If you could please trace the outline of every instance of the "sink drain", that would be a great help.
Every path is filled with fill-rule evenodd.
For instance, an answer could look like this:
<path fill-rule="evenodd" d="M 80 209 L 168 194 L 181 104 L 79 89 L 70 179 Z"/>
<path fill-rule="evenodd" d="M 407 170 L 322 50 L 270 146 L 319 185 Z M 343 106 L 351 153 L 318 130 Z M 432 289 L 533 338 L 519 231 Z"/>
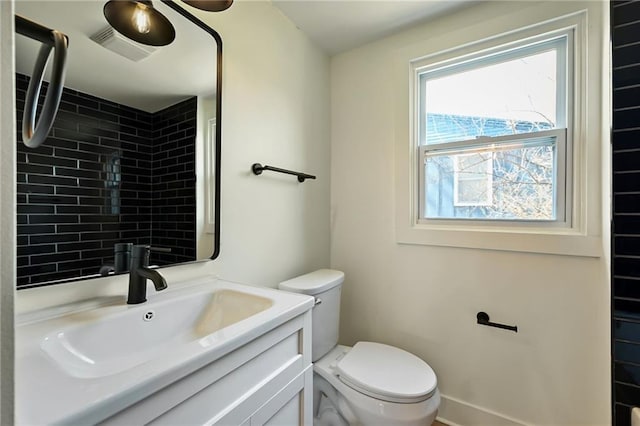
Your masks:
<path fill-rule="evenodd" d="M 155 312 L 151 310 L 146 312 L 145 313 L 143 316 L 143 320 L 146 321 L 151 321 L 154 317 L 155 316 Z"/>

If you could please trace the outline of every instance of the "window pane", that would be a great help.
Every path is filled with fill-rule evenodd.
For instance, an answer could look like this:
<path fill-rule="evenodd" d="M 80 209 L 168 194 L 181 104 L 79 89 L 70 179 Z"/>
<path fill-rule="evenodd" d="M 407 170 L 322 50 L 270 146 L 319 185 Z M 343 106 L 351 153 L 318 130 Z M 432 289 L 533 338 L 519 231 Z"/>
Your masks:
<path fill-rule="evenodd" d="M 486 58 L 475 61 L 473 69 L 468 65 L 458 72 L 442 72 L 426 73 L 422 75 L 424 91 L 424 118 L 426 122 L 422 144 L 432 144 L 473 139 L 479 136 L 499 136 L 553 129 L 558 124 L 556 91 L 557 53 L 556 48 L 526 56 L 498 62 Z"/>
<path fill-rule="evenodd" d="M 463 154 L 457 155 L 453 157 L 454 163 L 454 206 L 488 206 L 492 205 L 492 185 L 493 153 L 481 152 L 483 153 Z"/>
<path fill-rule="evenodd" d="M 480 148 L 452 151 L 427 152 L 424 159 L 425 193 L 425 205 L 426 219 L 447 218 L 509 220 L 556 220 L 554 198 L 554 171 L 556 142 L 554 137 L 543 141 L 538 140 L 534 143 L 521 143 L 518 147 L 512 144 L 490 150 Z"/>

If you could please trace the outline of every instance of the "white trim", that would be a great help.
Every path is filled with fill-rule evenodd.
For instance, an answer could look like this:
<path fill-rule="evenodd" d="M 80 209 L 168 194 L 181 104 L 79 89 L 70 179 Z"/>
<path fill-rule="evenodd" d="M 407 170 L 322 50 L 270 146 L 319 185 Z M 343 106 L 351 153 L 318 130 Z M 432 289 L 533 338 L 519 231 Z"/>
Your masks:
<path fill-rule="evenodd" d="M 509 19 L 501 19 L 503 28 L 486 25 L 483 38 L 453 45 L 448 40 L 458 40 L 471 37 L 456 29 L 436 48 L 431 40 L 398 50 L 395 60 L 396 102 L 396 242 L 402 243 L 584 256 L 598 257 L 602 256 L 600 195 L 602 191 L 599 169 L 601 150 L 599 138 L 603 114 L 608 106 L 608 99 L 603 92 L 605 76 L 601 75 L 601 63 L 606 53 L 596 41 L 603 36 L 601 26 L 595 25 L 590 29 L 587 24 L 587 9 L 558 17 L 557 8 L 545 3 L 533 12 L 514 11 Z M 571 227 L 547 226 L 493 227 L 482 224 L 473 227 L 447 224 L 430 225 L 418 224 L 417 188 L 419 169 L 416 157 L 418 149 L 408 141 L 417 139 L 417 129 L 412 111 L 420 105 L 412 95 L 415 91 L 415 74 L 411 64 L 428 58 L 439 63 L 527 39 L 534 40 L 542 34 L 549 34 L 573 28 L 574 38 L 573 62 L 574 66 L 573 81 L 568 102 L 569 111 L 573 110 L 572 122 L 567 129 L 567 138 L 572 138 L 575 144 L 567 149 L 568 158 L 566 174 L 573 178 L 573 186 L 566 187 L 568 202 L 566 216 Z M 525 22 L 520 29 L 508 28 L 511 22 Z M 595 42 L 588 46 L 588 38 Z"/>
<path fill-rule="evenodd" d="M 484 426 L 488 425 L 497 426 L 525 426 L 526 423 L 502 414 L 468 403 L 450 396 L 441 395 L 441 404 L 438 413 L 437 421 L 438 420 L 450 426 L 457 426 L 461 425 L 468 426 Z"/>

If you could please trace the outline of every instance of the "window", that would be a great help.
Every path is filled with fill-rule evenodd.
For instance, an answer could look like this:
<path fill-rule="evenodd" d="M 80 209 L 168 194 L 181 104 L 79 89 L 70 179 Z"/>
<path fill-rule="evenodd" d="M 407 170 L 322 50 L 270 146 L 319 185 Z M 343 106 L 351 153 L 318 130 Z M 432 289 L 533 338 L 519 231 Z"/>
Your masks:
<path fill-rule="evenodd" d="M 567 196 L 569 154 L 572 148 L 569 133 L 571 113 L 569 107 L 572 63 L 571 59 L 572 31 L 562 32 L 514 43 L 442 63 L 415 66 L 417 100 L 416 115 L 418 147 L 418 223 L 427 223 L 434 220 L 472 220 L 497 223 L 543 222 L 570 225 L 571 201 Z"/>
<path fill-rule="evenodd" d="M 491 21 L 468 27 L 474 16 L 463 13 L 452 18 L 446 30 L 397 50 L 393 57 L 395 168 L 395 235 L 397 243 L 580 256 L 601 256 L 603 251 L 602 226 L 609 200 L 607 183 L 610 93 L 607 65 L 607 9 L 598 2 L 562 2 L 564 9 L 560 10 L 558 1 L 505 11 L 500 5 L 486 4 L 486 16 L 495 15 Z"/>

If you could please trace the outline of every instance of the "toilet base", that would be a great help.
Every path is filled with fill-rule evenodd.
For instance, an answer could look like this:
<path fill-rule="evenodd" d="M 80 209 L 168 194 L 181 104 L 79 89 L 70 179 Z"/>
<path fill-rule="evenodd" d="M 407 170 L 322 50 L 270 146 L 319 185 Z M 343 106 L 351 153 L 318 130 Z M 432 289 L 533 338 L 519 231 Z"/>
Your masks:
<path fill-rule="evenodd" d="M 320 400 L 318 404 L 318 410 L 314 418 L 313 422 L 314 426 L 349 426 L 349 423 L 339 414 L 337 410 L 327 397 L 327 396 L 321 393 L 320 396 Z"/>

